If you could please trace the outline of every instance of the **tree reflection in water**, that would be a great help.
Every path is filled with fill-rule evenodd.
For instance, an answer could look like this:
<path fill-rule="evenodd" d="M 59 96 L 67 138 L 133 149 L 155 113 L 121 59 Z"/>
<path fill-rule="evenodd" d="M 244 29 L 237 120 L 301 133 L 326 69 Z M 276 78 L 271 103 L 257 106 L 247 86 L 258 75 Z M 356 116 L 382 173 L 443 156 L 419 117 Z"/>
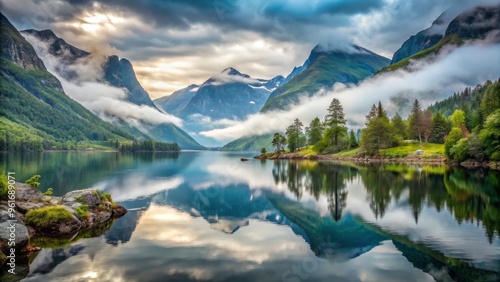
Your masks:
<path fill-rule="evenodd" d="M 276 184 L 286 184 L 288 188 L 297 199 L 301 199 L 304 191 L 314 196 L 317 201 L 322 195 L 326 197 L 331 216 L 335 221 L 339 221 L 345 208 L 348 194 L 347 183 L 359 179 L 366 190 L 370 208 L 376 218 L 383 218 L 391 202 L 396 201 L 400 204 L 411 206 L 414 219 L 417 224 L 422 210 L 424 206 L 434 207 L 439 213 L 444 209 L 449 210 L 459 224 L 463 222 L 475 223 L 483 226 L 490 244 L 495 236 L 500 237 L 500 177 L 500 171 L 485 169 L 470 170 L 458 167 L 436 166 L 415 166 L 399 164 L 370 165 L 338 164 L 307 161 L 280 161 L 276 160 L 272 172 Z M 401 200 L 403 193 L 407 193 L 407 198 Z"/>

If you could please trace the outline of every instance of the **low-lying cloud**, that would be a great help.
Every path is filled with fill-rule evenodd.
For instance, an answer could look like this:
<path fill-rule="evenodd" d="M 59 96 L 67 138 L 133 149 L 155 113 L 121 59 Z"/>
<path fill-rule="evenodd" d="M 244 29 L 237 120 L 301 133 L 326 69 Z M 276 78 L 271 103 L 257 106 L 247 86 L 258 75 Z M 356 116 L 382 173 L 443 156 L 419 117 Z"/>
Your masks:
<path fill-rule="evenodd" d="M 178 126 L 182 126 L 182 120 L 172 115 L 166 114 L 146 105 L 136 105 L 125 100 L 128 90 L 111 86 L 100 81 L 102 77 L 102 67 L 105 57 L 101 55 L 91 55 L 77 60 L 72 64 L 63 64 L 60 59 L 50 54 L 48 50 L 50 42 L 44 42 L 31 35 L 23 34 L 27 41 L 33 45 L 37 53 L 44 63 L 47 69 L 59 79 L 67 95 L 81 104 L 88 109 L 102 118 L 111 121 L 118 119 L 137 127 L 141 128 L 143 123 L 153 124 L 172 123 Z M 63 74 L 72 73 L 70 78 Z"/>
<path fill-rule="evenodd" d="M 381 101 L 390 114 L 402 110 L 393 102 L 395 96 L 410 102 L 417 98 L 424 107 L 449 96 L 454 92 L 463 90 L 467 86 L 474 86 L 489 80 L 499 79 L 500 75 L 500 44 L 491 45 L 487 44 L 477 44 L 475 45 L 467 45 L 452 49 L 444 49 L 433 61 L 413 62 L 410 67 L 411 71 L 401 70 L 381 74 L 361 82 L 358 86 L 342 87 L 336 87 L 312 99 L 304 99 L 289 110 L 260 113 L 250 116 L 247 120 L 229 126 L 225 128 L 201 132 L 202 135 L 219 140 L 229 141 L 241 137 L 265 134 L 276 132 L 283 132 L 288 125 L 296 118 L 300 119 L 307 125 L 315 117 L 325 118 L 327 107 L 333 98 L 338 98 L 342 103 L 349 127 L 358 128 L 364 123 L 365 115 L 369 112 L 371 105 Z"/>

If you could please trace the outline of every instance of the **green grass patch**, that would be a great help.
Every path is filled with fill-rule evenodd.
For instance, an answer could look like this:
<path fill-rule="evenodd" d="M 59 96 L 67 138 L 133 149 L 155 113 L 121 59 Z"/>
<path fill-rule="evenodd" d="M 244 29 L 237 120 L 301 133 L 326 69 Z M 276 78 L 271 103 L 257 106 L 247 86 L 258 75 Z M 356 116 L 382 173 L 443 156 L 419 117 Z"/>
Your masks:
<path fill-rule="evenodd" d="M 28 211 L 25 218 L 27 223 L 34 225 L 38 227 L 44 227 L 54 223 L 61 223 L 71 221 L 73 217 L 70 212 L 61 206 L 50 206 Z"/>
<path fill-rule="evenodd" d="M 361 149 L 362 148 L 355 148 L 355 149 L 344 151 L 339 152 L 332 155 L 333 157 L 342 158 L 354 157 L 360 153 Z"/>
<path fill-rule="evenodd" d="M 298 152 L 299 155 L 308 156 L 313 156 L 317 155 L 317 152 L 313 150 L 313 146 L 308 146 L 310 147 L 307 147 L 303 149 Z"/>
<path fill-rule="evenodd" d="M 415 143 L 406 143 L 406 144 L 396 147 L 380 150 L 380 156 L 384 157 L 393 158 L 401 158 L 406 157 L 412 155 L 416 155 L 416 150 L 424 150 L 420 156 L 423 158 L 431 158 L 444 156 L 444 144 L 422 143 L 423 144 Z"/>

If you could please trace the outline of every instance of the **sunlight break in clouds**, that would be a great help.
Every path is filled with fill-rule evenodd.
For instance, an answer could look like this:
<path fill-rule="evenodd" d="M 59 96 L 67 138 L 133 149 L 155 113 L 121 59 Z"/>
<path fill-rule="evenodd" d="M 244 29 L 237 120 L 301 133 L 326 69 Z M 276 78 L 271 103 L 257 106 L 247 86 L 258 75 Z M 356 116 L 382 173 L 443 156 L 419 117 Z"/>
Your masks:
<path fill-rule="evenodd" d="M 376 103 L 380 100 L 389 113 L 394 112 L 396 106 L 391 102 L 391 98 L 398 97 L 406 98 L 410 102 L 418 98 L 424 108 L 425 107 L 438 100 L 448 97 L 452 92 L 462 90 L 467 86 L 474 86 L 487 80 L 492 80 L 500 78 L 500 45 L 481 45 L 465 46 L 450 50 L 443 50 L 435 62 L 417 62 L 410 66 L 413 72 L 401 70 L 380 75 L 366 80 L 356 86 L 330 91 L 311 100 L 305 98 L 297 105 L 286 111 L 276 111 L 252 115 L 246 121 L 221 129 L 201 132 L 202 135 L 220 140 L 230 140 L 242 137 L 278 132 L 282 132 L 295 118 L 299 118 L 306 126 L 315 117 L 324 118 L 328 105 L 334 97 L 338 98 L 342 103 L 349 127 L 359 128 L 365 121 L 365 115 L 369 112 L 371 105 Z"/>

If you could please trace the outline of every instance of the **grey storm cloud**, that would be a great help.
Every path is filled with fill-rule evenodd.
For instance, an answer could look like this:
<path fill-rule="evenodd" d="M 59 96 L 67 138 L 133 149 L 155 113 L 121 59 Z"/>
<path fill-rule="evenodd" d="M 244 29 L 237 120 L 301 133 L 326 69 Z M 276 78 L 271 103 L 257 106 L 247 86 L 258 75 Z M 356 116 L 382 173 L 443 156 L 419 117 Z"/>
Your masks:
<path fill-rule="evenodd" d="M 43 0 L 0 0 L 0 9 L 18 29 L 51 29 L 68 42 L 82 49 L 92 51 L 98 49 L 130 59 L 139 73 L 139 80 L 153 97 L 167 95 L 192 83 L 201 83 L 209 77 L 230 66 L 256 77 L 271 78 L 277 75 L 287 75 L 294 67 L 303 63 L 315 45 L 324 42 L 351 42 L 389 58 L 408 37 L 430 26 L 435 19 L 447 10 L 446 19 L 450 20 L 459 13 L 476 5 L 483 4 L 500 3 L 500 0 L 322 0 L 310 1 L 288 0 L 164 0 L 61 0 L 57 1 Z M 111 14 L 126 21 L 121 23 L 103 21 L 98 23 L 102 29 L 95 30 L 81 27 L 86 24 L 93 24 L 91 16 Z"/>
<path fill-rule="evenodd" d="M 180 45 L 191 46 L 207 45 L 225 41 L 222 34 L 243 31 L 250 31 L 280 41 L 304 42 L 315 45 L 325 38 L 344 35 L 364 47 L 387 53 L 393 52 L 407 37 L 427 27 L 445 10 L 451 7 L 455 13 L 479 4 L 500 2 L 496 0 L 421 0 L 417 1 L 349 0 L 300 1 L 292 0 L 258 0 L 254 1 L 232 0 L 146 0 L 142 1 L 130 0 L 108 0 L 104 1 L 84 0 L 46 1 L 37 0 L 25 1 L 21 4 L 11 4 L 15 1 L 1 0 L 2 8 L 12 21 L 25 28 L 42 23 L 46 25 L 77 19 L 82 12 L 94 9 L 99 2 L 99 9 L 112 12 L 118 12 L 139 17 L 143 23 L 158 32 L 142 33 L 132 36 L 110 38 L 110 44 L 120 50 L 126 51 L 137 47 L 152 46 L 164 49 L 164 53 L 152 51 L 152 55 L 175 55 L 178 51 L 171 51 Z M 216 27 L 213 32 L 194 38 L 187 38 L 158 31 L 170 30 L 187 31 L 195 25 L 206 25 Z M 359 25 L 360 15 L 372 16 L 370 26 L 364 30 Z M 373 37 L 381 40 L 367 40 Z M 44 15 L 44 7 L 46 13 L 51 16 Z M 77 34 L 79 30 L 72 30 Z"/>

